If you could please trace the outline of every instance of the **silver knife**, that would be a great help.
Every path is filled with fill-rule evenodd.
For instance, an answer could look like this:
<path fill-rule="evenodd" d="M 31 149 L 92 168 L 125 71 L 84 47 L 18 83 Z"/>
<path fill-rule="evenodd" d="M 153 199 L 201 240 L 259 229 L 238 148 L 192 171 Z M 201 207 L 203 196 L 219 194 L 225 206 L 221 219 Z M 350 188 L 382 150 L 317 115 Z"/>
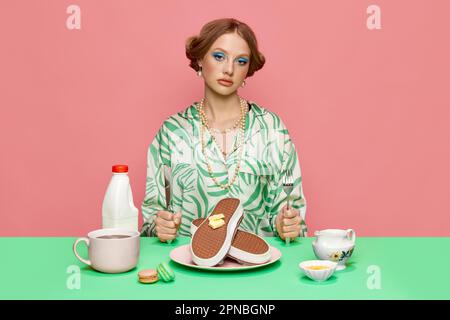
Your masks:
<path fill-rule="evenodd" d="M 173 215 L 172 204 L 171 206 L 172 190 L 169 180 L 170 175 L 167 171 L 170 169 L 165 165 L 164 166 L 164 177 L 165 185 L 166 205 L 166 210 L 172 213 Z M 167 240 L 167 244 L 171 244 L 172 240 Z"/>

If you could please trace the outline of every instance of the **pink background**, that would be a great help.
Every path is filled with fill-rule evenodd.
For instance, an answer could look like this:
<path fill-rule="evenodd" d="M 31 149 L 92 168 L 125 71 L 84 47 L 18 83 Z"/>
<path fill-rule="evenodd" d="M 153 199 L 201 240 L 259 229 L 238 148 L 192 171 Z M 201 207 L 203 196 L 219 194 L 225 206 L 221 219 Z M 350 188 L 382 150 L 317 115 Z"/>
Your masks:
<path fill-rule="evenodd" d="M 209 20 L 222 17 L 235 17 L 247 23 L 254 29 L 267 60 L 266 66 L 249 79 L 240 94 L 277 113 L 286 124 L 298 149 L 304 180 L 305 195 L 308 203 L 307 220 L 311 235 L 315 230 L 327 228 L 354 228 L 359 236 L 448 236 L 450 228 L 450 158 L 449 137 L 450 104 L 449 85 L 450 64 L 449 25 L 450 2 L 446 1 L 233 1 L 220 2 L 208 1 L 46 1 L 1 1 L 0 6 L 0 111 L 0 236 L 78 236 L 101 226 L 101 207 L 113 163 L 129 164 L 135 204 L 139 209 L 144 195 L 147 149 L 163 120 L 168 116 L 183 109 L 202 96 L 203 84 L 188 64 L 184 51 L 184 40 Z M 66 29 L 66 7 L 76 3 L 81 9 L 81 30 Z M 381 7 L 381 30 L 368 30 L 366 9 L 371 3 Z"/>

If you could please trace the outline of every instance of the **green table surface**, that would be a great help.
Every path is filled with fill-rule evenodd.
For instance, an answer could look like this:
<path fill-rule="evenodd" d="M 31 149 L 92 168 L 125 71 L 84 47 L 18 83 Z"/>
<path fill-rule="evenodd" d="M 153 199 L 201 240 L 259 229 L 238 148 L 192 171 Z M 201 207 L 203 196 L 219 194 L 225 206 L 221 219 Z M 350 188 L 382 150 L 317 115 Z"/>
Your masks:
<path fill-rule="evenodd" d="M 171 244 L 162 243 L 156 238 L 141 238 L 141 247 L 139 263 L 135 269 L 123 274 L 105 274 L 93 270 L 79 261 L 71 251 L 75 238 L 0 238 L 0 299 L 151 299 L 155 300 L 204 299 L 220 300 L 241 299 L 386 299 L 450 299 L 450 238 L 401 238 L 357 237 L 355 250 L 345 270 L 337 272 L 326 282 L 315 282 L 304 276 L 298 266 L 301 261 L 315 259 L 312 247 L 313 238 L 302 238 L 287 246 L 278 238 L 266 238 L 269 244 L 278 248 L 282 253 L 281 259 L 274 264 L 256 269 L 237 272 L 219 272 L 199 270 L 180 265 L 170 260 L 170 251 L 178 246 L 190 243 L 188 238 L 179 238 Z M 168 261 L 176 275 L 175 281 L 166 283 L 161 281 L 150 285 L 139 284 L 137 274 L 140 269 L 155 268 L 161 261 Z M 79 244 L 80 255 L 87 257 L 86 245 Z M 379 280 L 379 286 L 374 288 L 374 276 Z M 78 281 L 79 287 L 70 286 Z"/>

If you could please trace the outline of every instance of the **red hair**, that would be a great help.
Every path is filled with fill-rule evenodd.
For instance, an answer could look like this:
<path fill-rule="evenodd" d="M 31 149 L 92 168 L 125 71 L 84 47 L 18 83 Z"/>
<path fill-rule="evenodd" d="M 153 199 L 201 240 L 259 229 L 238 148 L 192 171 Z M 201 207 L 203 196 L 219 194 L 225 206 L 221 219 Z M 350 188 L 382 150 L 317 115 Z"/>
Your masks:
<path fill-rule="evenodd" d="M 201 60 L 205 55 L 211 46 L 221 35 L 235 32 L 243 38 L 247 43 L 250 49 L 249 69 L 247 75 L 248 78 L 265 65 L 265 57 L 258 49 L 257 39 L 253 31 L 248 25 L 233 18 L 223 18 L 214 20 L 207 23 L 203 26 L 198 36 L 192 36 L 187 39 L 186 44 L 186 55 L 190 62 L 190 67 L 197 71 L 199 70 L 198 60 Z"/>

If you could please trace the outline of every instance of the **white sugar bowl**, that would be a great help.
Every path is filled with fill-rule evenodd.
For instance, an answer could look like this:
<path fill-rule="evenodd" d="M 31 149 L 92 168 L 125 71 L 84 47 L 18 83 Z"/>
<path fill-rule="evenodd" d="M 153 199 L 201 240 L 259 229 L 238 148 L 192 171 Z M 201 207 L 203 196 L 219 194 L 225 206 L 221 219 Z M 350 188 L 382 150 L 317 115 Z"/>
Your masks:
<path fill-rule="evenodd" d="M 346 268 L 346 262 L 351 256 L 354 250 L 356 237 L 355 231 L 352 229 L 343 230 L 337 229 L 327 229 L 315 232 L 316 240 L 314 240 L 312 244 L 315 255 L 318 259 L 334 261 L 338 263 L 336 270 L 342 270 Z"/>

